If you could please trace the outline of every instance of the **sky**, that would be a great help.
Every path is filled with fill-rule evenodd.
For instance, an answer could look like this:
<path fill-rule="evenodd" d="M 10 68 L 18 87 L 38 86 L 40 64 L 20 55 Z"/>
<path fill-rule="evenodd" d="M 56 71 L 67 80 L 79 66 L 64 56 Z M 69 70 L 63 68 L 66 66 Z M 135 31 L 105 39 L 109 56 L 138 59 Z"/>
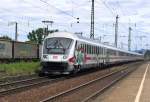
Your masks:
<path fill-rule="evenodd" d="M 27 33 L 40 27 L 41 28 L 46 27 L 46 25 L 42 23 L 43 20 L 47 20 L 54 21 L 53 25 L 49 25 L 49 29 L 58 29 L 61 31 L 65 31 L 74 33 L 77 32 L 83 32 L 83 36 L 88 37 L 90 36 L 90 28 L 91 0 L 1 0 L 0 7 L 0 36 L 7 35 L 13 39 L 14 39 L 15 35 L 15 25 L 10 22 L 18 22 L 18 41 L 27 41 Z M 118 42 L 118 47 L 125 49 L 127 49 L 129 27 L 133 28 L 132 29 L 131 36 L 131 44 L 132 50 L 146 49 L 150 49 L 150 33 L 149 35 L 150 29 L 150 0 L 95 0 L 95 38 L 99 40 L 101 36 L 101 42 L 109 42 L 110 44 L 114 44 L 114 27 L 116 15 L 119 15 L 119 19 Z M 79 23 L 77 23 L 77 18 L 79 18 Z"/>

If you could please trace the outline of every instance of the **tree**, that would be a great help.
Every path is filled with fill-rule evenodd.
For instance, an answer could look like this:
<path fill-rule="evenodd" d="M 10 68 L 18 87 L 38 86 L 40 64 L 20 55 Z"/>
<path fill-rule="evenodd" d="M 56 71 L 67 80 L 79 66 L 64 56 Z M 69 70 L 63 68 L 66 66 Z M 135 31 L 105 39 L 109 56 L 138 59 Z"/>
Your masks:
<path fill-rule="evenodd" d="M 28 36 L 27 34 L 27 38 L 29 39 L 29 42 L 37 43 L 38 44 L 42 44 L 42 42 L 46 35 L 45 36 L 46 33 L 45 32 L 46 30 L 42 28 L 39 28 L 35 30 L 32 30 L 32 32 L 29 32 Z M 58 29 L 54 30 L 51 30 L 47 32 L 49 33 L 58 32 Z"/>
<path fill-rule="evenodd" d="M 1 37 L 0 38 L 0 39 L 7 40 L 11 41 L 12 40 L 9 36 L 5 35 Z"/>

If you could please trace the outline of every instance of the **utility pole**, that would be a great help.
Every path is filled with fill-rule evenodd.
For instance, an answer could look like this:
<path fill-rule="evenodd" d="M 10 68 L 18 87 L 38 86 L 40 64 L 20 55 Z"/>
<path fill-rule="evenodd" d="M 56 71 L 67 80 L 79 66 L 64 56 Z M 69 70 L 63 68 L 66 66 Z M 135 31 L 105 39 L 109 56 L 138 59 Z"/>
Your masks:
<path fill-rule="evenodd" d="M 19 23 L 15 22 L 15 41 L 19 40 L 18 39 L 18 24 Z"/>
<path fill-rule="evenodd" d="M 18 24 L 15 20 L 15 22 L 8 22 L 8 26 L 16 24 L 15 25 L 15 41 L 19 40 L 18 39 Z"/>
<path fill-rule="evenodd" d="M 128 50 L 131 51 L 131 33 L 132 29 L 133 28 L 129 27 L 129 31 L 128 40 Z"/>
<path fill-rule="evenodd" d="M 102 41 L 102 37 L 100 35 L 99 40 L 101 44 Z"/>
<path fill-rule="evenodd" d="M 117 47 L 118 39 L 118 22 L 119 16 L 117 14 L 116 18 L 115 29 L 115 47 Z"/>
<path fill-rule="evenodd" d="M 140 36 L 135 36 L 140 39 L 140 45 L 141 43 L 140 47 L 141 45 L 141 50 L 143 46 L 142 42 L 144 37 L 145 38 L 148 36 L 142 35 Z"/>
<path fill-rule="evenodd" d="M 94 0 L 92 0 L 92 4 L 91 13 L 91 24 L 90 37 L 92 39 L 94 39 Z"/>

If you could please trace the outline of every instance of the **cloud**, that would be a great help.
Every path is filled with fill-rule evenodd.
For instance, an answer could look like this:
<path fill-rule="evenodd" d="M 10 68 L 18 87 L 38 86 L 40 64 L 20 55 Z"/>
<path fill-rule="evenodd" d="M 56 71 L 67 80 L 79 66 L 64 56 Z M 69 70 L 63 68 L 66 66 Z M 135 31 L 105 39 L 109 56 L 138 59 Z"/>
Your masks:
<path fill-rule="evenodd" d="M 66 30 L 70 32 L 84 32 L 84 36 L 89 36 L 90 32 L 91 6 L 91 1 L 87 0 L 42 0 L 48 2 L 47 3 L 41 2 L 41 0 L 1 0 L 0 7 L 0 31 L 6 34 L 13 35 L 14 30 L 14 26 L 10 27 L 8 27 L 8 22 L 15 21 L 17 21 L 19 25 L 19 31 L 20 35 L 19 40 L 23 41 L 27 39 L 26 34 L 33 29 L 35 29 L 39 27 L 45 27 L 45 25 L 40 21 L 45 20 L 53 20 L 54 24 L 51 29 L 56 28 L 60 29 L 61 31 Z M 142 31 L 149 32 L 150 20 L 150 1 L 148 0 L 109 0 L 102 2 L 99 0 L 95 0 L 95 35 L 98 36 L 102 36 L 105 34 L 114 34 L 114 30 L 113 25 L 115 22 L 115 17 L 118 13 L 119 17 L 119 32 L 123 35 L 127 34 L 128 30 L 129 24 L 134 28 L 135 22 L 137 25 L 137 29 Z M 80 19 L 80 23 L 76 24 L 78 16 Z M 114 37 L 112 37 L 111 36 L 112 42 Z"/>

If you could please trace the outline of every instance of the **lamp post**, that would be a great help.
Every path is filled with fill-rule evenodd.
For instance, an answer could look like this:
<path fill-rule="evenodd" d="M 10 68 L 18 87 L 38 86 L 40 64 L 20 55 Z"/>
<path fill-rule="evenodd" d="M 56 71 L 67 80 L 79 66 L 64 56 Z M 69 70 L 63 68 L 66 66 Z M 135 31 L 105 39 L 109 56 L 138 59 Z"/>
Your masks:
<path fill-rule="evenodd" d="M 47 25 L 46 30 L 45 34 L 46 33 L 45 35 L 48 35 L 48 27 L 49 23 L 52 27 L 52 25 L 54 22 L 54 21 L 45 20 L 41 22 Z"/>

